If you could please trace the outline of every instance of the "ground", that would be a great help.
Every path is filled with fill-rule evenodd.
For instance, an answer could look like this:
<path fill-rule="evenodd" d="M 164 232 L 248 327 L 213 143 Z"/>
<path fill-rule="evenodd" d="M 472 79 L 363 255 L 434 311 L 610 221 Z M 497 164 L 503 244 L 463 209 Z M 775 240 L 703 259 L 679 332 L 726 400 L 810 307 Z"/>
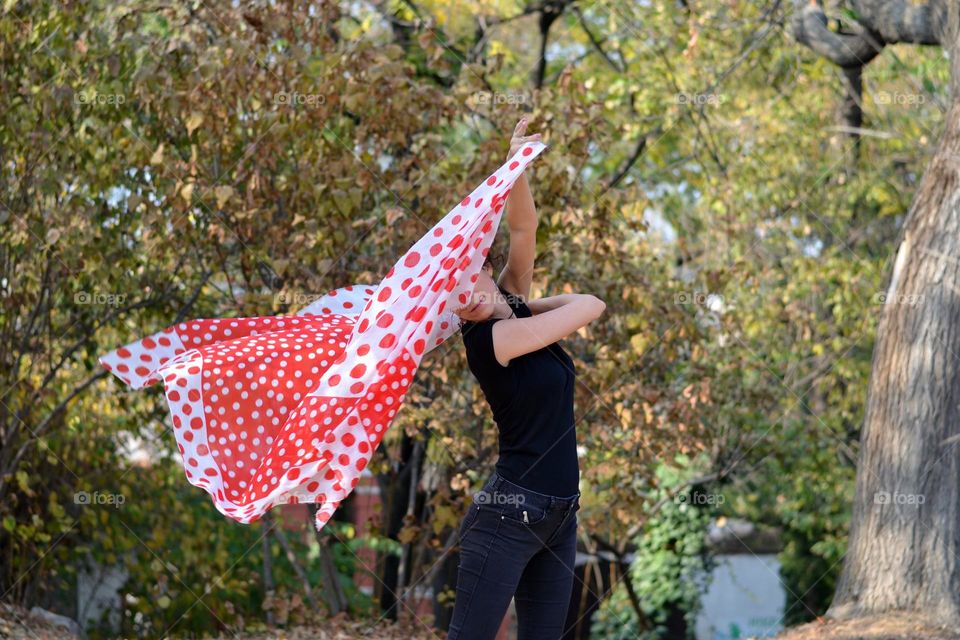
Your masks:
<path fill-rule="evenodd" d="M 222 634 L 222 640 L 355 640 L 365 638 L 373 640 L 442 640 L 443 633 L 432 634 L 422 625 L 402 627 L 384 622 L 372 629 L 370 622 L 355 622 L 347 620 L 327 620 L 323 624 L 312 626 L 302 626 L 289 630 L 279 630 Z M 0 638 L 14 640 L 63 640 L 70 637 L 63 629 L 31 616 L 28 610 L 2 602 L 0 606 Z"/>
<path fill-rule="evenodd" d="M 827 621 L 814 622 L 792 628 L 779 635 L 775 640 L 960 640 L 960 630 L 951 630 L 930 622 L 919 621 L 908 615 L 889 614 L 884 616 L 843 622 Z M 258 631 L 223 635 L 222 639 L 243 640 L 354 640 L 360 638 L 369 638 L 379 640 L 440 640 L 444 635 L 440 633 L 431 634 L 421 625 L 415 628 L 386 624 L 371 629 L 368 622 L 332 621 L 316 626 L 304 626 L 289 630 Z M 6 604 L 0 604 L 0 638 L 15 640 L 61 640 L 66 637 L 62 629 L 31 617 L 27 610 Z"/>
<path fill-rule="evenodd" d="M 906 614 L 887 614 L 883 616 L 841 622 L 826 620 L 805 624 L 788 630 L 777 636 L 776 640 L 960 640 L 960 630 L 944 628 L 932 621 L 923 621 Z"/>

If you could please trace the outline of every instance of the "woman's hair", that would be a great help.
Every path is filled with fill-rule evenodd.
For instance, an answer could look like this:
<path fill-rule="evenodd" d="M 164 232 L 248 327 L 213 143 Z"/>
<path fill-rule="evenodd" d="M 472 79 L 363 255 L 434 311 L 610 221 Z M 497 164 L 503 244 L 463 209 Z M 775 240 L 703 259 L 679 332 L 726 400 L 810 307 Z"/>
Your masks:
<path fill-rule="evenodd" d="M 501 269 L 502 265 L 502 255 L 499 253 L 491 250 L 488 253 L 481 267 L 484 268 L 488 265 L 492 266 L 495 272 Z"/>

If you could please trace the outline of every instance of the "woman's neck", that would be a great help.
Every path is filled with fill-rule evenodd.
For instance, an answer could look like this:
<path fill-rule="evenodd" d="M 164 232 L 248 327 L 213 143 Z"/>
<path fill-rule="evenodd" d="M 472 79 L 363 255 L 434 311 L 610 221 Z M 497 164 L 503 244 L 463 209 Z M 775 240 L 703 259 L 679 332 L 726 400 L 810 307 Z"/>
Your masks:
<path fill-rule="evenodd" d="M 503 302 L 497 302 L 495 305 L 494 310 L 489 319 L 506 319 L 512 317 L 514 314 L 514 310 L 507 304 Z"/>

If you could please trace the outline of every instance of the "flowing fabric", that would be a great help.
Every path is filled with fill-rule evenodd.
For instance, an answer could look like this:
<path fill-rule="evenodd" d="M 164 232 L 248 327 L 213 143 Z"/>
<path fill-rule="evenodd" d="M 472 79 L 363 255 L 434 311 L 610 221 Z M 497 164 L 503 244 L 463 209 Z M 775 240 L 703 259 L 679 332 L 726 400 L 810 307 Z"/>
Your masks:
<path fill-rule="evenodd" d="M 101 365 L 136 390 L 162 381 L 187 481 L 208 491 L 219 512 L 242 523 L 254 522 L 275 505 L 289 503 L 318 503 L 315 526 L 319 532 L 352 490 L 400 408 L 423 356 L 457 331 L 459 318 L 452 311 L 467 303 L 498 229 L 505 201 L 514 182 L 546 146 L 535 141 L 525 145 L 456 206 L 397 261 L 378 285 L 352 285 L 333 290 L 294 315 L 192 320 L 175 325 L 100 357 Z"/>

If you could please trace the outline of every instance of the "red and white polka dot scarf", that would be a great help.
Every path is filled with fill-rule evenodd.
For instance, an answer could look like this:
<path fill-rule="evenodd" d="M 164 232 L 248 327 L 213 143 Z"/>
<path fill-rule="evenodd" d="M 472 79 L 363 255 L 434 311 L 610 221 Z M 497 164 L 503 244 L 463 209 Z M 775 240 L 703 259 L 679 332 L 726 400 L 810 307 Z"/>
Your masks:
<path fill-rule="evenodd" d="M 456 332 L 459 318 L 451 311 L 466 304 L 498 228 L 504 202 L 515 180 L 546 146 L 533 141 L 525 145 L 406 252 L 378 285 L 353 285 L 334 290 L 294 315 L 194 320 L 180 323 L 100 357 L 101 364 L 135 390 L 162 381 L 187 479 L 210 494 L 218 511 L 242 523 L 252 523 L 278 503 L 319 503 L 315 524 L 319 532 L 343 500 L 349 495 L 399 409 L 424 354 Z"/>

